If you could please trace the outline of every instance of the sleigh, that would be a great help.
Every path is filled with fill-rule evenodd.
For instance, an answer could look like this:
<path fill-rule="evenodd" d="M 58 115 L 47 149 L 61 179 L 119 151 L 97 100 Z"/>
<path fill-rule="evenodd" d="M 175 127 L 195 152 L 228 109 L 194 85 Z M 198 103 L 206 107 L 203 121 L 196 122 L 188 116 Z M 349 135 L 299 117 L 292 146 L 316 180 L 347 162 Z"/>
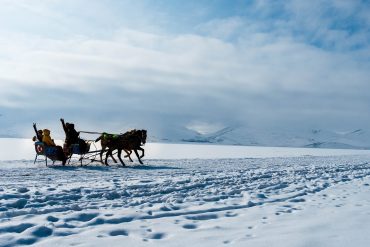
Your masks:
<path fill-rule="evenodd" d="M 99 151 L 95 150 L 96 151 L 89 151 L 91 142 L 87 142 L 86 148 L 81 148 L 79 144 L 73 144 L 68 148 L 65 147 L 63 150 L 59 147 L 55 146 L 48 146 L 43 142 L 37 141 L 39 142 L 35 142 L 35 149 L 36 155 L 34 163 L 39 159 L 39 155 L 44 157 L 45 165 L 48 166 L 48 160 L 51 160 L 53 165 L 57 161 L 62 161 L 61 156 L 65 154 L 66 160 L 66 164 L 80 163 L 81 165 L 85 165 L 89 163 L 94 160 L 96 155 Z M 64 151 L 64 154 L 59 153 Z"/>
<path fill-rule="evenodd" d="M 94 151 L 90 151 L 91 141 L 87 141 L 85 147 L 83 147 L 79 144 L 72 144 L 68 147 L 64 146 L 64 148 L 63 149 L 67 157 L 67 164 L 74 163 L 80 163 L 81 166 L 86 165 L 90 163 L 95 160 L 95 157 L 99 151 L 96 150 L 96 146 Z M 77 156 L 77 158 L 74 157 Z"/>
<path fill-rule="evenodd" d="M 44 143 L 39 141 L 40 142 L 35 142 L 35 146 L 36 156 L 34 162 L 35 164 L 38 159 L 39 156 L 43 156 L 45 157 L 45 161 L 46 167 L 48 164 L 48 159 L 50 159 L 53 163 L 54 165 L 55 161 L 59 160 L 59 151 L 57 147 L 53 146 L 48 146 Z"/>
<path fill-rule="evenodd" d="M 117 138 L 105 138 L 107 133 L 81 131 L 78 133 L 99 134 L 102 136 L 94 140 L 85 140 L 78 138 L 78 143 L 72 144 L 68 146 L 64 145 L 64 147 L 56 146 L 47 146 L 44 142 L 38 141 L 34 143 L 36 155 L 34 162 L 35 164 L 39 157 L 43 155 L 46 166 L 48 166 L 48 160 L 51 160 L 53 164 L 57 161 L 62 161 L 62 165 L 69 164 L 80 164 L 81 166 L 89 164 L 96 161 L 108 165 L 107 161 L 109 155 L 116 164 L 117 162 L 112 155 L 116 154 L 124 167 L 125 165 L 121 157 L 121 152 L 124 151 L 128 154 L 124 157 L 128 157 L 132 163 L 130 155 L 134 151 L 140 163 L 143 164 L 140 158 L 144 157 L 144 150 L 142 147 L 146 142 L 147 134 L 147 130 L 138 130 L 134 129 L 123 134 L 117 134 Z M 96 143 L 101 140 L 101 149 L 98 151 Z M 102 155 L 106 153 L 105 161 L 104 163 Z M 100 155 L 100 160 L 96 159 L 97 155 Z M 34 124 L 35 131 L 37 134 L 36 124 Z M 138 153 L 138 150 L 142 152 L 140 157 Z M 93 150 L 90 151 L 91 146 Z"/>

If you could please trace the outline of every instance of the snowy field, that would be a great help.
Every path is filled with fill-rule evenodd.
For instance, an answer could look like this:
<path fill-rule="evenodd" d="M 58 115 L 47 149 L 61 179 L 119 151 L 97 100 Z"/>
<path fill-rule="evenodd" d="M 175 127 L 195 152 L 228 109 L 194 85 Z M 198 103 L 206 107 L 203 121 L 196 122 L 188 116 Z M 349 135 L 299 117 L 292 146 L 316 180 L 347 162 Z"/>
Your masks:
<path fill-rule="evenodd" d="M 285 148 L 266 148 L 231 146 L 165 144 L 147 144 L 144 165 L 139 165 L 134 157 L 134 163 L 126 162 L 127 168 L 112 164 L 111 168 L 95 164 L 84 167 L 76 166 L 63 167 L 59 165 L 46 167 L 41 161 L 33 165 L 34 153 L 32 142 L 18 139 L 0 139 L 0 246 L 32 245 L 37 246 L 101 246 L 105 244 L 112 246 L 310 246 L 370 246 L 370 151 Z"/>

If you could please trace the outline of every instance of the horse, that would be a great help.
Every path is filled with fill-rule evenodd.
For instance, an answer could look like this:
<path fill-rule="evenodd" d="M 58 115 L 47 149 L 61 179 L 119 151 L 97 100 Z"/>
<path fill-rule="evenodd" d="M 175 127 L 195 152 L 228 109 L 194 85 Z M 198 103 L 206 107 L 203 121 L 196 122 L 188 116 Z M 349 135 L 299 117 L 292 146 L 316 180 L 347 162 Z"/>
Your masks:
<path fill-rule="evenodd" d="M 102 149 L 100 154 L 101 161 L 103 164 L 102 155 L 107 147 L 108 149 L 104 164 L 108 165 L 107 160 L 110 155 L 116 164 L 117 163 L 112 154 L 113 151 L 116 150 L 118 151 L 118 155 L 117 155 L 123 166 L 126 166 L 121 158 L 122 149 L 128 154 L 123 157 L 128 157 L 132 163 L 132 160 L 130 154 L 134 151 L 140 163 L 143 164 L 140 158 L 144 157 L 144 149 L 140 147 L 146 143 L 147 134 L 147 130 L 137 130 L 135 129 L 120 135 L 115 135 L 104 133 L 94 141 L 97 141 L 101 140 Z M 142 155 L 139 157 L 137 150 L 142 151 Z"/>
<path fill-rule="evenodd" d="M 101 136 L 100 136 L 94 141 L 96 142 L 101 141 L 101 146 L 102 148 L 100 152 L 100 160 L 102 164 L 104 164 L 102 156 L 109 144 L 112 140 L 117 138 L 120 136 L 116 134 L 111 134 L 104 132 L 103 132 Z M 123 157 L 129 157 L 130 161 L 133 162 L 133 161 L 130 156 L 130 154 L 133 152 L 125 150 L 126 153 L 128 154 Z M 112 156 L 114 155 L 110 155 L 114 162 L 117 163 L 116 159 Z M 131 131 L 125 133 L 130 133 Z M 136 131 L 134 130 L 133 130 L 132 131 Z"/>
<path fill-rule="evenodd" d="M 115 139 L 112 139 L 107 145 L 108 149 L 105 160 L 105 164 L 108 165 L 107 161 L 108 157 L 108 156 L 112 156 L 112 152 L 117 149 L 118 154 L 119 155 L 117 155 L 123 166 L 125 166 L 125 164 L 121 158 L 122 149 L 123 150 L 125 150 L 128 154 L 128 151 L 134 151 L 141 165 L 143 163 L 141 160 L 142 157 L 144 157 L 144 149 L 140 146 L 146 144 L 147 132 L 146 130 L 133 130 L 125 133 L 126 134 L 120 135 Z M 139 155 L 137 151 L 137 150 L 141 150 L 143 155 L 139 156 Z"/>

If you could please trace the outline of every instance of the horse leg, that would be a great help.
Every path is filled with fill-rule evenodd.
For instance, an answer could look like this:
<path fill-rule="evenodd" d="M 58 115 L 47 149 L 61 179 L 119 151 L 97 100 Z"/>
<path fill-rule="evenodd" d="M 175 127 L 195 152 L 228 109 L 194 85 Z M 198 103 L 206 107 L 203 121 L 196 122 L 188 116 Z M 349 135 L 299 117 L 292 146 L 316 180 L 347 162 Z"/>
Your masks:
<path fill-rule="evenodd" d="M 115 163 L 117 163 L 117 160 L 114 158 L 113 153 L 112 151 L 110 155 L 110 156 L 114 162 Z"/>
<path fill-rule="evenodd" d="M 140 147 L 137 149 L 142 151 L 142 155 L 139 157 L 142 158 L 144 157 L 144 149 Z"/>
<path fill-rule="evenodd" d="M 123 150 L 127 153 L 126 154 L 124 157 L 126 158 L 130 156 L 132 152 L 132 151 L 125 149 Z"/>
<path fill-rule="evenodd" d="M 110 150 L 111 148 L 112 147 L 108 147 L 109 150 L 112 152 L 109 152 L 108 150 L 107 155 L 106 157 L 110 156 L 114 162 L 115 163 L 117 163 L 116 159 L 113 157 L 113 151 L 115 150 L 111 149 L 113 150 Z M 104 150 L 101 151 L 104 151 L 107 146 L 106 147 L 105 145 Z"/>
<path fill-rule="evenodd" d="M 113 150 L 109 149 L 108 150 L 106 154 L 105 161 L 105 165 L 108 166 L 109 166 L 107 160 L 108 160 L 108 156 L 111 155 L 112 151 Z"/>
<path fill-rule="evenodd" d="M 127 158 L 127 156 L 132 163 L 133 161 L 130 156 L 132 152 L 133 151 L 131 151 L 124 149 L 124 151 L 128 154 L 123 157 Z"/>
<path fill-rule="evenodd" d="M 104 164 L 103 159 L 103 154 L 106 148 L 105 146 L 102 146 L 102 150 L 100 152 L 100 160 L 102 164 Z"/>
<path fill-rule="evenodd" d="M 141 165 L 142 163 L 143 165 L 143 163 L 140 158 L 136 149 L 134 149 L 134 151 Z"/>
<path fill-rule="evenodd" d="M 122 151 L 122 149 L 118 149 L 118 155 L 117 155 L 123 166 L 125 166 L 125 164 L 122 159 L 121 157 Z"/>

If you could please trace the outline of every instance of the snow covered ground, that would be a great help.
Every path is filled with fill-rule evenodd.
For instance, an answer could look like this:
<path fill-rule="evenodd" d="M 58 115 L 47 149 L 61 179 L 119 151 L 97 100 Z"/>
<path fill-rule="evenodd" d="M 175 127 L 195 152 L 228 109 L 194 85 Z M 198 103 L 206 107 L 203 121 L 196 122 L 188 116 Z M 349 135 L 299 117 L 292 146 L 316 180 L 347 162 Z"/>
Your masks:
<path fill-rule="evenodd" d="M 370 152 L 362 150 L 340 150 L 244 147 L 235 146 L 148 144 L 146 148 L 147 155 L 143 165 L 127 162 L 128 168 L 115 165 L 107 167 L 96 164 L 84 167 L 75 166 L 63 167 L 58 165 L 47 167 L 41 162 L 33 164 L 34 153 L 32 143 L 26 140 L 0 139 L 0 240 L 0 246 L 34 245 L 39 246 L 101 246 L 106 243 L 112 246 L 350 246 L 367 246 L 370 241 L 370 177 Z"/>

